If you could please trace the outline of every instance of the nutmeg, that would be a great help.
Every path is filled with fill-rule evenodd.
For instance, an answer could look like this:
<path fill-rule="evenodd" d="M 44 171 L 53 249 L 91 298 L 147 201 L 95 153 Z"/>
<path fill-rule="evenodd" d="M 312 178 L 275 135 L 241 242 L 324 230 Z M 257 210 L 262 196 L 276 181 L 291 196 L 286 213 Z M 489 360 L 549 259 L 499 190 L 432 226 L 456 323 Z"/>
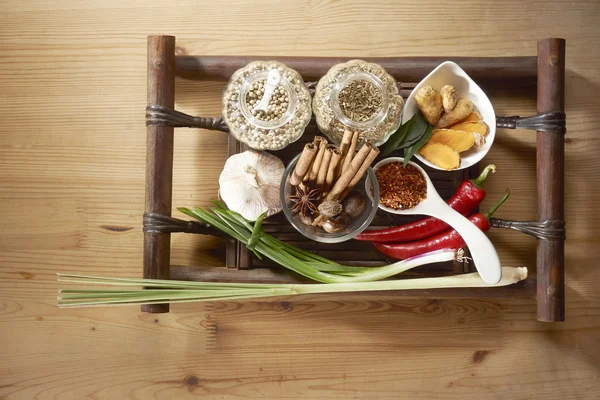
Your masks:
<path fill-rule="evenodd" d="M 356 218 L 360 216 L 363 212 L 365 208 L 365 202 L 363 196 L 359 192 L 353 191 L 345 198 L 342 204 L 343 210 L 352 218 Z"/>
<path fill-rule="evenodd" d="M 327 219 L 332 218 L 336 216 L 342 212 L 342 205 L 335 201 L 323 201 L 318 207 L 318 211 L 323 217 Z"/>
<path fill-rule="evenodd" d="M 328 219 L 323 223 L 322 227 L 326 232 L 331 233 L 336 233 L 340 232 L 344 230 L 348 227 L 350 223 L 350 219 L 347 213 L 343 212 L 332 218 Z"/>

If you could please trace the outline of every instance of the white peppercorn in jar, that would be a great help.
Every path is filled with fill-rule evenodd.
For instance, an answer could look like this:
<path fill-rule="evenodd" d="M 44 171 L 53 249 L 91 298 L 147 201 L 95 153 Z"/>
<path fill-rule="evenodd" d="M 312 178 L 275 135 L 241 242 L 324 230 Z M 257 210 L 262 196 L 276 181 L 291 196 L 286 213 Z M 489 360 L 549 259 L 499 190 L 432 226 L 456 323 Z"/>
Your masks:
<path fill-rule="evenodd" d="M 234 73 L 224 91 L 222 114 L 225 122 L 228 126 L 232 135 L 238 140 L 245 143 L 252 148 L 260 150 L 279 150 L 294 142 L 300 138 L 311 119 L 311 96 L 301 76 L 294 70 L 279 62 L 273 61 L 254 61 Z M 267 79 L 271 70 L 277 70 L 279 80 L 269 99 L 266 112 L 256 109 L 265 94 L 267 87 Z"/>
<path fill-rule="evenodd" d="M 377 146 L 384 144 L 400 125 L 404 101 L 399 92 L 399 85 L 380 65 L 359 60 L 352 60 L 345 63 L 335 65 L 318 81 L 313 102 L 313 109 L 319 129 L 328 136 L 330 140 L 337 144 L 341 142 L 345 130 L 349 129 L 359 132 L 359 143 L 370 142 Z"/>

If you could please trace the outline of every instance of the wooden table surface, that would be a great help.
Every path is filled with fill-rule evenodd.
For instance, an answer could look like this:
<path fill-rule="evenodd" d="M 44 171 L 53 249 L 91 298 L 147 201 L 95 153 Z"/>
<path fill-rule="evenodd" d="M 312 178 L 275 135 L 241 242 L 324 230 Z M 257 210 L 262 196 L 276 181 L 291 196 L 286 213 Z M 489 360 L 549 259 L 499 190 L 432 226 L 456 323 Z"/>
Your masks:
<path fill-rule="evenodd" d="M 596 399 L 600 397 L 600 271 L 599 208 L 600 92 L 600 4 L 596 1 L 453 1 L 374 2 L 366 1 L 235 2 L 197 1 L 63 1 L 59 2 L 6 0 L 0 3 L 0 349 L 0 398 L 5 399 L 415 399 Z M 533 300 L 426 300 L 385 297 L 336 296 L 265 302 L 256 301 L 174 305 L 170 314 L 143 315 L 137 307 L 60 310 L 56 307 L 56 271 L 113 276 L 142 276 L 142 217 L 144 198 L 146 71 L 146 35 L 158 33 L 177 35 L 180 54 L 310 55 L 363 56 L 426 55 L 504 56 L 536 55 L 536 39 L 547 37 L 567 38 L 566 220 L 567 322 L 558 325 L 536 322 Z M 501 130 L 486 161 L 496 163 L 499 172 L 490 179 L 486 209 L 510 186 L 513 195 L 497 216 L 516 219 L 535 218 L 535 141 L 532 132 Z M 223 133 L 183 129 L 176 131 L 174 206 L 205 206 L 216 196 L 218 176 L 226 157 L 226 137 Z M 198 115 L 218 115 L 222 83 L 177 81 L 177 108 Z M 222 265 L 224 244 L 216 239 L 174 235 L 172 261 L 179 264 Z M 511 231 L 491 233 L 505 265 L 534 265 L 534 240 Z M 498 115 L 534 114 L 535 102 L 508 94 L 492 96 Z"/>

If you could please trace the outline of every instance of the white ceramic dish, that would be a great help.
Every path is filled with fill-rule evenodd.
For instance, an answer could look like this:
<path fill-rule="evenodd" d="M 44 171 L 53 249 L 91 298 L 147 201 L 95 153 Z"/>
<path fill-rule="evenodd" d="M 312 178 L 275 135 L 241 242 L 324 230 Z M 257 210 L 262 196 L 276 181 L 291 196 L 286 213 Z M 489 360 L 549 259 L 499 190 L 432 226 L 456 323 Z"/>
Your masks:
<path fill-rule="evenodd" d="M 414 96 L 419 89 L 425 86 L 430 86 L 439 91 L 444 85 L 449 84 L 454 85 L 458 98 L 465 98 L 472 101 L 477 111 L 481 114 L 483 119 L 489 127 L 490 131 L 486 137 L 486 144 L 479 148 L 474 147 L 469 151 L 461 153 L 461 161 L 460 166 L 456 170 L 467 168 L 479 162 L 488 152 L 494 141 L 496 130 L 496 116 L 492 105 L 489 99 L 479 86 L 467 75 L 465 71 L 454 62 L 446 61 L 437 67 L 418 84 L 407 99 L 403 115 L 403 123 L 409 120 L 418 110 Z M 440 170 L 445 170 L 433 164 L 417 153 L 415 156 L 423 163 L 432 168 Z"/>
<path fill-rule="evenodd" d="M 498 255 L 493 245 L 487 236 L 469 220 L 453 209 L 440 197 L 427 174 L 420 166 L 412 162 L 408 163 L 419 170 L 425 179 L 427 184 L 427 198 L 413 208 L 407 209 L 393 209 L 378 203 L 379 208 L 390 213 L 404 215 L 425 215 L 432 216 L 444 221 L 459 233 L 469 248 L 474 263 L 480 275 L 485 282 L 489 284 L 495 284 L 499 282 L 501 278 L 501 267 Z M 375 172 L 381 167 L 392 162 L 398 162 L 402 163 L 405 159 L 398 157 L 391 157 L 380 161 L 373 168 Z"/>

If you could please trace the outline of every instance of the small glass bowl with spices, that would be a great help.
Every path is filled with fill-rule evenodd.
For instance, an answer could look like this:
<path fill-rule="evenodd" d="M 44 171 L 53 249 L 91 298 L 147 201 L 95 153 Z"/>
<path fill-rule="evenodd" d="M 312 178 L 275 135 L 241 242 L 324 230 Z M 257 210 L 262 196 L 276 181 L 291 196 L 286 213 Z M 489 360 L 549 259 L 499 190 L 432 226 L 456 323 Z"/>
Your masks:
<path fill-rule="evenodd" d="M 370 224 L 377 213 L 379 201 L 379 187 L 372 168 L 368 168 L 365 175 L 358 182 L 341 203 L 340 209 L 336 211 L 337 215 L 322 226 L 314 226 L 314 216 L 326 213 L 323 207 L 327 203 L 335 203 L 324 201 L 319 204 L 318 196 L 321 192 L 317 189 L 305 190 L 291 184 L 295 168 L 303 154 L 299 154 L 288 165 L 283 175 L 280 190 L 280 198 L 284 214 L 292 226 L 305 237 L 311 240 L 323 243 L 338 243 L 350 240 L 366 229 Z M 302 199 L 305 203 L 312 202 L 316 212 L 313 216 L 310 210 L 306 213 L 302 213 Z M 315 197 L 310 199 L 313 191 Z"/>
<path fill-rule="evenodd" d="M 311 118 L 311 96 L 298 72 L 277 61 L 254 61 L 234 73 L 224 91 L 222 113 L 225 122 L 228 126 L 232 135 L 238 140 L 245 143 L 251 148 L 261 150 L 279 150 L 294 142 L 300 138 Z"/>
<path fill-rule="evenodd" d="M 370 63 L 360 60 L 352 60 L 345 63 L 335 65 L 318 81 L 313 102 L 313 109 L 319 129 L 328 136 L 330 140 L 339 145 L 345 130 L 359 131 L 359 143 L 370 142 L 378 146 L 382 145 L 400 125 L 404 102 L 400 94 L 397 82 L 378 64 Z"/>

